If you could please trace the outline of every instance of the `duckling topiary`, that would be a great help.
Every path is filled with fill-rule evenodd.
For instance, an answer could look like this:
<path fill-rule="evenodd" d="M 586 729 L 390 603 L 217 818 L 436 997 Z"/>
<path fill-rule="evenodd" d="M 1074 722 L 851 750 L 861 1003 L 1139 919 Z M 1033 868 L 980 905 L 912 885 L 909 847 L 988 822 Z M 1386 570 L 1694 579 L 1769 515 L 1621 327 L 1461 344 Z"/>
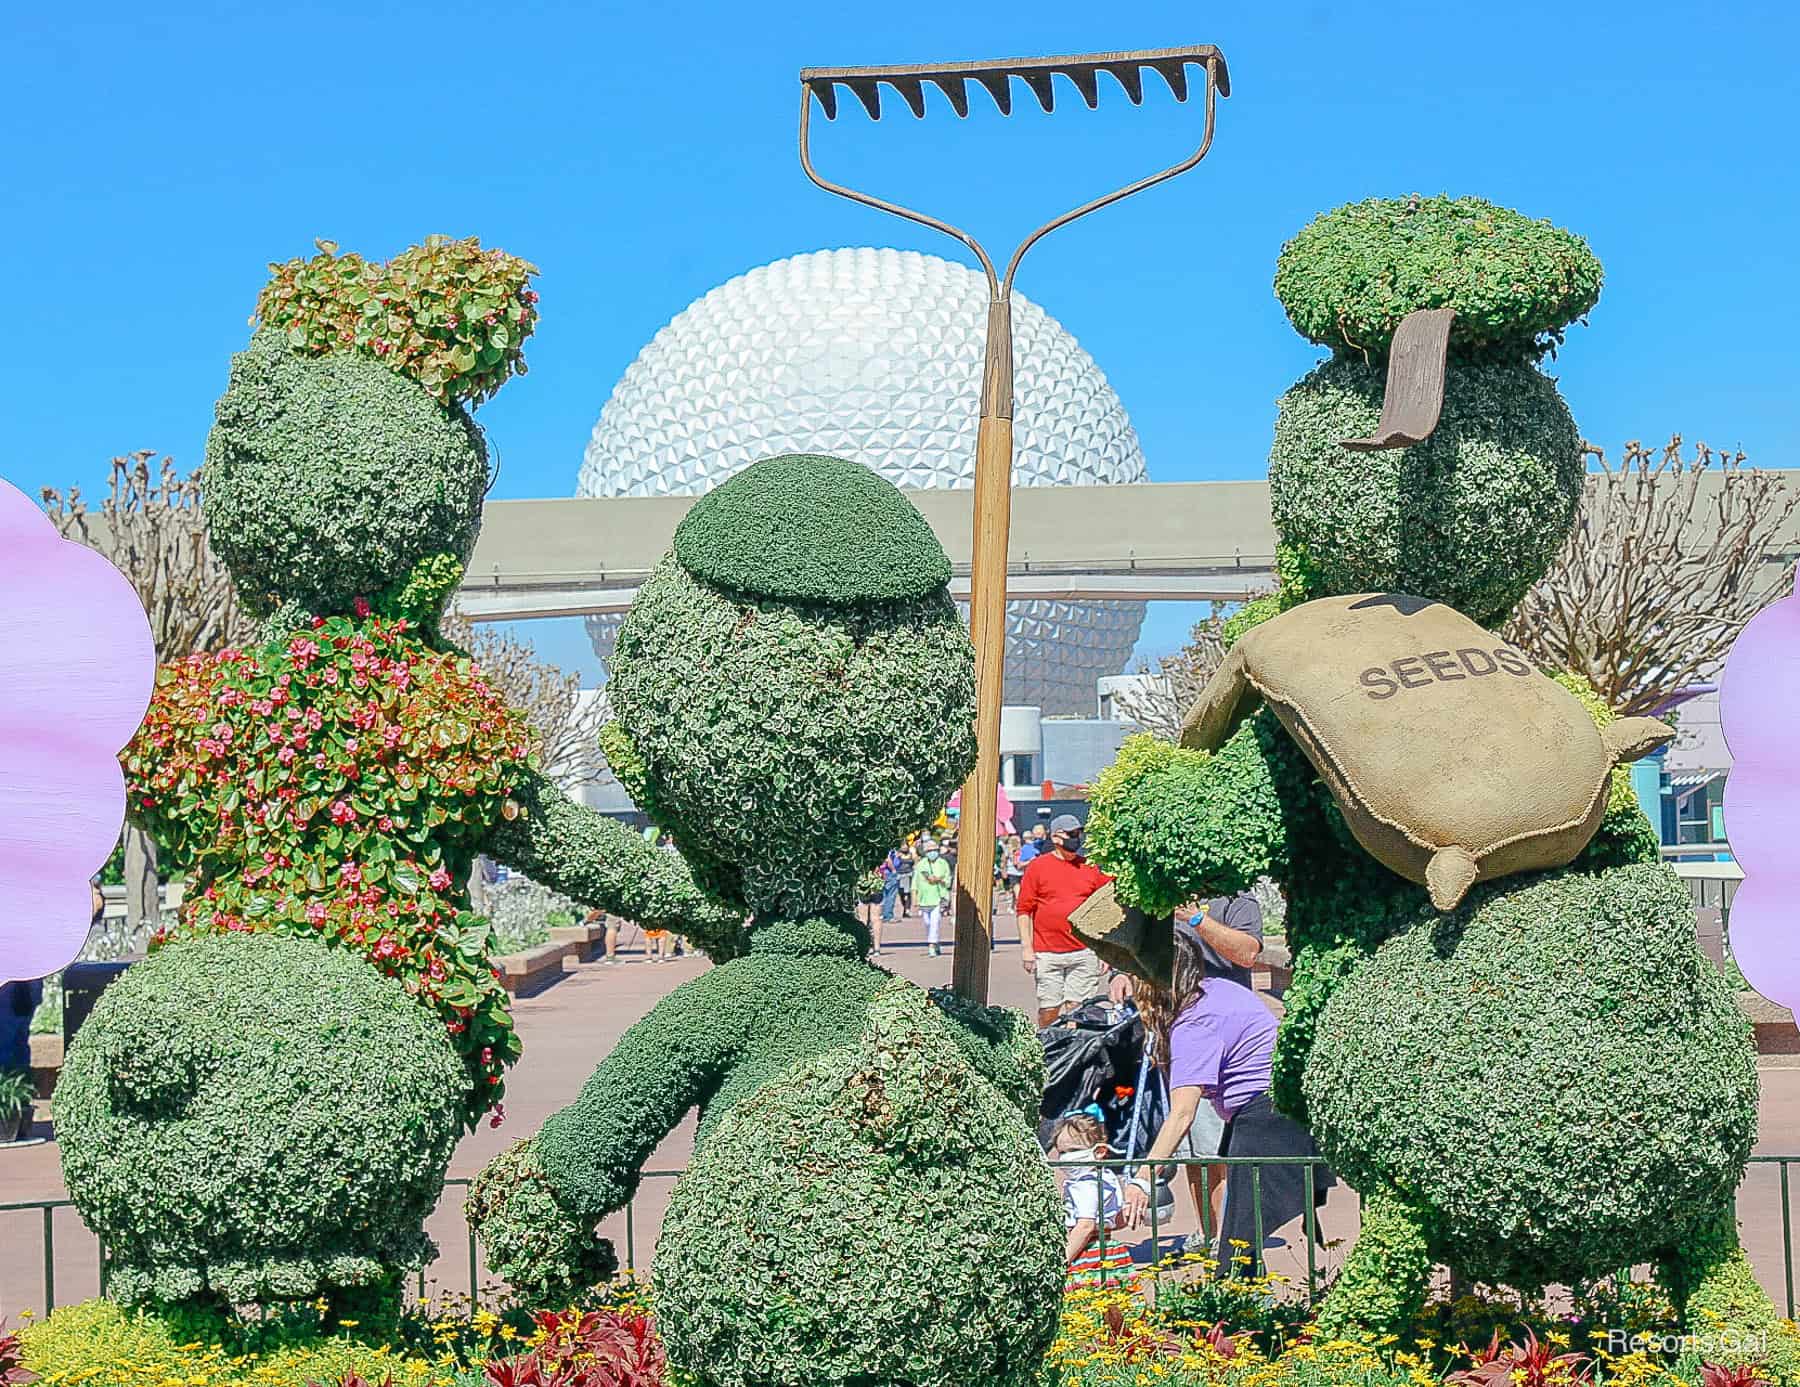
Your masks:
<path fill-rule="evenodd" d="M 868 963 L 870 936 L 853 911 L 858 881 L 893 844 L 931 821 L 973 762 L 973 651 L 948 592 L 949 562 L 917 511 L 894 487 L 854 461 L 791 455 L 755 463 L 696 504 L 621 626 L 610 689 L 618 720 L 606 742 L 637 803 L 669 830 L 705 886 L 749 915 L 746 953 L 673 991 L 623 1037 L 571 1105 L 482 1174 L 468 1205 L 495 1269 L 512 1280 L 575 1290 L 598 1264 L 594 1225 L 633 1196 L 644 1160 L 691 1108 L 700 1110 L 694 1163 L 675 1189 L 653 1267 L 659 1322 L 673 1365 L 700 1387 L 943 1387 L 976 1381 L 1010 1387 L 1035 1383 L 1055 1331 L 1063 1272 L 1056 1191 L 1028 1124 L 1042 1095 L 1043 1053 L 1025 1017 L 924 992 Z"/>
<path fill-rule="evenodd" d="M 1619 770 L 1551 856 L 1508 867 L 1505 850 L 1454 880 L 1408 880 L 1363 847 L 1411 832 L 1403 821 L 1370 832 L 1368 805 L 1351 804 L 1340 772 L 1357 757 L 1321 738 L 1306 702 L 1342 690 L 1330 712 L 1344 728 L 1385 716 L 1408 719 L 1408 698 L 1469 697 L 1470 673 L 1454 652 L 1431 650 L 1399 671 L 1319 641 L 1300 685 L 1257 672 L 1271 702 L 1201 748 L 1132 740 L 1095 788 L 1089 838 L 1136 930 L 1094 937 L 1129 966 L 1155 962 L 1160 918 L 1185 899 L 1241 892 L 1266 873 L 1286 891 L 1294 973 L 1275 1055 L 1275 1102 L 1311 1128 L 1325 1156 L 1364 1197 L 1364 1229 L 1319 1316 L 1322 1332 L 1399 1332 L 1422 1303 L 1434 1261 L 1468 1277 L 1534 1288 L 1607 1276 L 1621 1266 L 1653 1262 L 1696 1324 L 1723 1305 L 1734 1329 L 1769 1329 L 1777 1321 L 1737 1247 L 1732 1200 L 1755 1135 L 1757 1090 L 1749 1028 L 1694 940 L 1691 905 Z M 1229 622 L 1229 639 L 1323 613 L 1386 604 L 1397 626 L 1448 606 L 1486 627 L 1498 626 L 1566 539 L 1582 490 L 1581 443 L 1565 403 L 1535 362 L 1597 298 L 1601 269 L 1578 237 L 1475 199 L 1413 199 L 1362 203 L 1322 216 L 1283 249 L 1275 287 L 1295 325 L 1335 353 L 1282 398 L 1269 474 L 1283 586 Z M 1406 313 L 1453 307 L 1442 420 L 1426 440 L 1386 451 L 1348 453 L 1340 441 L 1373 433 L 1381 410 L 1384 355 Z M 1464 620 L 1466 644 L 1508 679 L 1541 680 L 1522 655 Z M 1618 726 L 1587 689 L 1576 689 L 1614 756 L 1655 741 L 1646 728 Z M 1454 774 L 1456 746 L 1416 749 L 1409 775 Z M 1535 713 L 1517 708 L 1513 736 L 1538 736 Z M 1532 697 L 1545 710 L 1565 695 L 1541 682 Z M 1490 780 L 1465 767 L 1468 797 Z"/>

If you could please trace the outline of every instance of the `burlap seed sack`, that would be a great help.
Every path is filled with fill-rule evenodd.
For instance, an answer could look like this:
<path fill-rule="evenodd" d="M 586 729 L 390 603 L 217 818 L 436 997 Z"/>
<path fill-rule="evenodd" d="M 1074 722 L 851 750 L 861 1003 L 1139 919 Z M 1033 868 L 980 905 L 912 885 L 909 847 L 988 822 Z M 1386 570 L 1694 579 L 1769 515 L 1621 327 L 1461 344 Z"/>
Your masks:
<path fill-rule="evenodd" d="M 1586 846 L 1604 816 L 1610 771 L 1672 739 L 1673 729 L 1650 718 L 1626 718 L 1599 729 L 1581 703 L 1498 637 L 1445 604 L 1398 594 L 1365 594 L 1306 602 L 1252 629 L 1237 642 L 1184 721 L 1183 745 L 1213 750 L 1264 700 L 1312 761 L 1362 847 L 1401 876 L 1427 886 L 1438 910 L 1452 909 L 1475 881 L 1568 864 Z"/>

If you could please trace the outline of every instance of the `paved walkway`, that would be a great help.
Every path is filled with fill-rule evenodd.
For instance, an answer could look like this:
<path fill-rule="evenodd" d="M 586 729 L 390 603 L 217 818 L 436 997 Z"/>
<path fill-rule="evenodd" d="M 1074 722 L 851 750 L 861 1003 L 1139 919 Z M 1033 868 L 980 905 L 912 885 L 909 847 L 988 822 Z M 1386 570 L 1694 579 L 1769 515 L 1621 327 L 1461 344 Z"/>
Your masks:
<path fill-rule="evenodd" d="M 621 1034 L 667 992 L 709 967 L 704 958 L 688 957 L 657 965 L 643 954 L 641 936 L 628 933 L 623 961 L 615 965 L 586 964 L 540 995 L 515 1003 L 525 1054 L 508 1081 L 507 1120 L 499 1131 L 484 1126 L 461 1143 L 451 1164 L 451 1178 L 470 1177 L 497 1151 L 534 1132 L 551 1113 L 568 1103 Z M 42 1215 L 0 1212 L 0 1316 L 15 1322 L 20 1311 L 44 1305 Z M 1783 1303 L 1782 1199 L 1776 1167 L 1754 1166 L 1739 1199 L 1745 1239 L 1763 1282 Z M 1764 1070 L 1759 1152 L 1800 1155 L 1800 1067 L 1771 1067 Z M 0 1203 L 65 1197 L 54 1142 L 0 1152 Z M 71 1209 L 56 1212 L 56 1301 L 65 1304 L 97 1293 L 96 1245 Z M 648 1262 L 673 1178 L 646 1177 L 628 1220 L 618 1214 L 605 1227 L 623 1261 Z M 460 1212 L 462 1190 L 452 1187 L 429 1227 L 442 1252 L 430 1278 L 433 1290 L 466 1293 L 469 1283 L 467 1234 Z M 950 982 L 951 954 L 932 959 L 924 947 L 917 919 L 894 927 L 882 965 L 926 987 Z M 1016 925 L 1009 913 L 1000 915 L 990 994 L 997 1003 L 1028 1009 L 1034 1006 L 1031 982 L 1019 964 Z M 1356 1224 L 1356 1196 L 1340 1186 L 1319 1215 L 1322 1236 L 1341 1245 L 1320 1255 L 1320 1271 L 1335 1267 Z M 646 1169 L 677 1172 L 691 1155 L 694 1124 L 691 1117 L 665 1140 Z M 1306 1274 L 1305 1251 L 1295 1223 L 1287 1247 L 1269 1251 L 1270 1268 L 1301 1281 Z M 1181 1191 L 1171 1232 L 1182 1235 L 1195 1227 L 1192 1204 Z"/>

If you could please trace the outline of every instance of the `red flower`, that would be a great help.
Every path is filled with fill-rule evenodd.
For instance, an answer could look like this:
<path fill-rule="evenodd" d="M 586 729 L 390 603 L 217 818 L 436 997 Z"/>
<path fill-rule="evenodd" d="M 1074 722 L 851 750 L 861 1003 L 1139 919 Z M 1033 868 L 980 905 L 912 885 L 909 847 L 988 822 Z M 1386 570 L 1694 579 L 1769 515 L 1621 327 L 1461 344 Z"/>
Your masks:
<path fill-rule="evenodd" d="M 341 825 L 354 823 L 356 819 L 355 811 L 346 800 L 338 800 L 331 804 L 329 812 L 332 822 Z M 345 875 L 345 880 L 353 880 L 357 879 Z"/>

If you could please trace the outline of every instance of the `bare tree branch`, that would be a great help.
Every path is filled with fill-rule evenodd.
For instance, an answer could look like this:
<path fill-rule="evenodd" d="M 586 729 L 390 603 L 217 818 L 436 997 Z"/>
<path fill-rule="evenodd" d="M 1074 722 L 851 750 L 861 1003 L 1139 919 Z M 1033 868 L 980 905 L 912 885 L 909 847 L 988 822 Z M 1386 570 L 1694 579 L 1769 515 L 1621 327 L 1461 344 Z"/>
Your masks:
<path fill-rule="evenodd" d="M 165 663 L 254 640 L 256 625 L 240 604 L 234 582 L 210 546 L 197 475 L 181 476 L 168 456 L 152 472 L 153 449 L 111 459 L 109 491 L 97 515 L 89 510 L 76 486 L 63 493 L 48 487 L 41 492 L 46 512 L 61 535 L 98 551 L 126 577 L 145 607 L 158 660 Z M 143 938 L 162 921 L 155 846 L 145 829 L 128 822 L 124 828 L 128 937 Z"/>
<path fill-rule="evenodd" d="M 159 661 L 167 662 L 254 639 L 255 625 L 239 604 L 235 585 L 209 544 L 197 476 L 181 476 L 168 456 L 152 471 L 153 450 L 146 450 L 111 460 L 110 490 L 97 515 L 89 510 L 77 486 L 62 492 L 45 487 L 41 494 L 49 517 L 63 536 L 101 552 L 131 583 L 146 608 Z"/>
<path fill-rule="evenodd" d="M 1144 664 L 1136 673 L 1141 676 L 1134 685 L 1120 688 L 1114 693 L 1114 706 L 1121 717 L 1168 741 L 1178 740 L 1184 717 L 1224 658 L 1221 636 L 1224 618 L 1216 609 L 1192 627 L 1188 641 L 1181 649 L 1160 659 L 1154 668 Z"/>
<path fill-rule="evenodd" d="M 1657 452 L 1628 441 L 1620 466 L 1609 466 L 1602 449 L 1587 449 L 1600 467 L 1588 476 L 1586 496 L 1569 541 L 1546 576 L 1530 590 L 1505 627 L 1506 638 L 1547 668 L 1580 672 L 1621 715 L 1649 714 L 1683 688 L 1715 678 L 1732 642 L 1749 619 L 1789 588 L 1789 566 L 1770 563 L 1800 499 L 1779 475 L 1745 467 L 1746 455 L 1718 453 L 1698 442 L 1687 459 L 1678 434 Z"/>
<path fill-rule="evenodd" d="M 445 640 L 466 650 L 509 703 L 523 711 L 541 738 L 543 768 L 567 790 L 583 784 L 602 784 L 612 779 L 598 750 L 598 734 L 605 717 L 604 696 L 583 697 L 580 678 L 538 658 L 532 647 L 491 625 L 471 622 L 456 613 L 446 613 L 439 626 Z"/>

